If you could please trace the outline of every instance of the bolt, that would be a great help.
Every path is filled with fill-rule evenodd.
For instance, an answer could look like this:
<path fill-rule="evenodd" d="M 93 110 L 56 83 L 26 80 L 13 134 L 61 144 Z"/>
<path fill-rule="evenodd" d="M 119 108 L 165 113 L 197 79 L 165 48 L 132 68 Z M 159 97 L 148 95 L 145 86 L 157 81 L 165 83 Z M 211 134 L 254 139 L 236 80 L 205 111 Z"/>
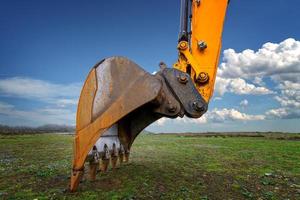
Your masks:
<path fill-rule="evenodd" d="M 178 49 L 181 50 L 186 50 L 188 47 L 188 43 L 185 41 L 181 41 L 178 45 Z"/>
<path fill-rule="evenodd" d="M 196 101 L 195 102 L 194 101 L 192 105 L 193 107 L 196 111 L 200 112 L 204 111 L 205 107 L 204 109 L 204 104 L 202 102 Z"/>
<path fill-rule="evenodd" d="M 186 75 L 182 73 L 183 74 L 180 74 L 178 78 L 179 82 L 184 84 L 188 82 L 187 76 Z"/>
<path fill-rule="evenodd" d="M 202 51 L 206 49 L 207 47 L 207 43 L 206 42 L 201 40 L 201 41 L 198 42 L 198 47 L 200 51 Z"/>
<path fill-rule="evenodd" d="M 204 72 L 200 72 L 197 78 L 196 77 L 196 82 L 203 84 L 208 82 L 209 78 L 209 77 L 208 73 Z"/>

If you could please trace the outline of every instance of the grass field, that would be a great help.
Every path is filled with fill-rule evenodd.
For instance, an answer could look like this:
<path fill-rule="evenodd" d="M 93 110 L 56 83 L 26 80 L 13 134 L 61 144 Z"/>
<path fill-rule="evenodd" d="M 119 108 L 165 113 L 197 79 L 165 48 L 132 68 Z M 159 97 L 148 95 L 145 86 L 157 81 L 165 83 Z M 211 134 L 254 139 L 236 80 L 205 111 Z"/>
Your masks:
<path fill-rule="evenodd" d="M 72 194 L 64 191 L 68 186 L 71 166 L 72 150 L 72 136 L 66 135 L 43 135 L 0 136 L 0 199 L 198 199 L 202 200 L 229 199 L 300 199 L 300 141 L 282 140 L 246 137 L 189 137 L 174 135 L 142 135 L 138 137 L 132 149 L 130 162 L 113 171 L 98 174 L 96 182 L 90 182 L 85 179 L 80 185 L 78 192 Z"/>

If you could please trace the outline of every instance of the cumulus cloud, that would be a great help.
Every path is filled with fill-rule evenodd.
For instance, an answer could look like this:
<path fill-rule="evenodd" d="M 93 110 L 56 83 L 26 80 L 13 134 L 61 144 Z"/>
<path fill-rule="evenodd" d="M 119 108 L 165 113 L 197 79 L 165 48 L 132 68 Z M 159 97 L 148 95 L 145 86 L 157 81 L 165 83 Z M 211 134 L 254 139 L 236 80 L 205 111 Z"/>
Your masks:
<path fill-rule="evenodd" d="M 285 81 L 281 83 L 280 83 L 278 87 L 281 91 L 279 96 L 275 96 L 274 99 L 279 103 L 281 107 L 279 108 L 272 109 L 266 112 L 266 116 L 267 114 L 269 118 L 283 118 L 287 119 L 292 118 L 300 118 L 300 83 L 294 83 L 290 81 Z"/>
<path fill-rule="evenodd" d="M 222 95 L 227 92 L 229 92 L 240 95 L 244 94 L 257 95 L 261 95 L 272 94 L 277 95 L 273 98 L 279 103 L 280 107 L 274 108 L 264 113 L 270 118 L 299 118 L 300 116 L 300 67 L 300 42 L 292 38 L 289 38 L 277 44 L 269 42 L 265 44 L 259 49 L 255 51 L 248 49 L 241 52 L 237 52 L 231 48 L 224 51 L 223 61 L 220 65 L 218 72 L 216 84 L 216 90 L 217 94 Z M 276 86 L 271 90 L 267 88 L 264 79 L 270 79 Z"/>
<path fill-rule="evenodd" d="M 263 115 L 252 115 L 244 113 L 241 112 L 235 109 L 230 109 L 224 108 L 222 109 L 215 109 L 211 111 L 206 115 L 207 121 L 216 122 L 235 121 L 250 121 L 261 120 L 265 119 L 265 116 Z"/>
<path fill-rule="evenodd" d="M 216 88 L 219 94 L 222 95 L 226 92 L 230 92 L 238 94 L 270 94 L 274 93 L 265 87 L 264 78 L 271 78 L 275 83 L 279 84 L 284 81 L 296 82 L 300 82 L 300 42 L 292 38 L 290 38 L 283 41 L 278 44 L 269 42 L 263 45 L 259 50 L 255 51 L 248 49 L 241 52 L 237 52 L 232 49 L 225 50 L 223 54 L 223 61 L 220 65 L 218 72 L 217 79 Z"/>
<path fill-rule="evenodd" d="M 220 68 L 218 72 L 219 76 L 225 78 L 243 78 L 248 80 L 254 79 L 254 77 L 260 77 L 269 76 L 275 80 L 286 80 L 290 78 L 294 81 L 300 79 L 295 73 L 299 75 L 300 71 L 300 42 L 294 39 L 290 38 L 285 40 L 278 44 L 269 42 L 265 44 L 256 52 L 252 50 L 248 49 L 243 51 L 239 53 L 232 49 L 228 49 L 224 51 L 224 62 L 221 63 Z"/>
<path fill-rule="evenodd" d="M 266 115 L 270 117 L 280 118 L 284 118 L 284 117 L 288 116 L 288 113 L 286 109 L 284 108 L 279 108 L 275 109 L 272 109 L 266 112 Z"/>
<path fill-rule="evenodd" d="M 246 95 L 244 94 L 255 95 L 261 95 L 274 94 L 274 92 L 265 87 L 258 87 L 252 84 L 247 83 L 244 79 L 238 78 L 223 78 L 218 76 L 216 80 L 216 84 L 215 89 L 216 93 L 221 96 L 225 94 L 223 93 L 229 92 L 240 95 Z"/>
<path fill-rule="evenodd" d="M 265 82 L 264 82 L 262 77 L 255 77 L 253 81 L 254 84 L 261 86 L 265 86 Z"/>
<path fill-rule="evenodd" d="M 74 105 L 77 101 L 81 88 L 81 84 L 77 83 L 69 84 L 57 84 L 46 81 L 35 79 L 20 77 L 11 77 L 13 78 L 0 79 L 0 96 L 15 97 L 29 99 L 47 102 L 50 103 L 58 104 L 62 106 L 70 105 Z"/>

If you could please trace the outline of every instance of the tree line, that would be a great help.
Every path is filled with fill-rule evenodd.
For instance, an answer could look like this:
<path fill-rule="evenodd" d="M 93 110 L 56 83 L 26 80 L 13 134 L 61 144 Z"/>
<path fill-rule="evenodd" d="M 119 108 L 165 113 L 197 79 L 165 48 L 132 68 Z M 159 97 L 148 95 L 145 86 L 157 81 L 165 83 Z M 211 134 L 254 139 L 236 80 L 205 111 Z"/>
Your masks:
<path fill-rule="evenodd" d="M 1 125 L 0 123 L 0 134 L 4 135 L 19 134 L 31 134 L 50 133 L 74 133 L 75 129 L 75 127 L 74 126 L 62 125 L 57 125 L 53 124 L 45 125 L 37 127 L 21 126 L 13 126 Z"/>

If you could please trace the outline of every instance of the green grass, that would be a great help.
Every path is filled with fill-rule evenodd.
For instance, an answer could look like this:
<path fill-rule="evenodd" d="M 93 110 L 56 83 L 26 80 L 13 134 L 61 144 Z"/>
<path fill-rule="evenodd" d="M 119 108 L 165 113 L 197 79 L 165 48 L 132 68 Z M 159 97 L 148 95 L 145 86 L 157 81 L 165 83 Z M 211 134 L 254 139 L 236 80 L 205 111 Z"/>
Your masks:
<path fill-rule="evenodd" d="M 51 134 L 45 135 L 0 136 L 0 199 L 200 199 L 204 200 L 209 199 L 300 199 L 300 141 L 278 140 L 262 138 L 238 137 L 188 137 L 173 135 L 142 135 L 138 137 L 131 151 L 130 163 L 121 166 L 116 170 L 97 174 L 97 179 L 94 183 L 84 179 L 76 193 L 71 193 L 63 191 L 68 187 L 71 166 L 72 150 L 72 136 Z"/>

